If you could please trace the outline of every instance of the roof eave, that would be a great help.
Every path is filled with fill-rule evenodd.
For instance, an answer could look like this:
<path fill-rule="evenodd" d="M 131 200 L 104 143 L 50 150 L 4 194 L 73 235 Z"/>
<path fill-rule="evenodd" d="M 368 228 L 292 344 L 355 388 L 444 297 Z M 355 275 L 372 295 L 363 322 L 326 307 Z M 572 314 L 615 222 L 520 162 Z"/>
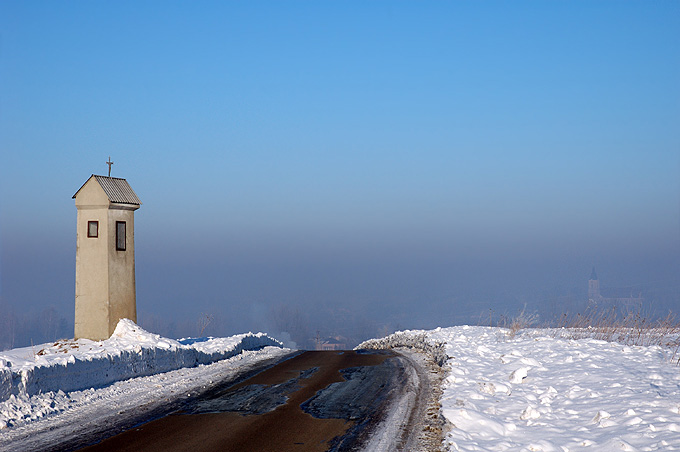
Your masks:
<path fill-rule="evenodd" d="M 141 202 L 140 204 L 128 203 L 110 202 L 110 206 L 109 207 L 110 209 L 121 210 L 136 210 L 140 208 Z"/>

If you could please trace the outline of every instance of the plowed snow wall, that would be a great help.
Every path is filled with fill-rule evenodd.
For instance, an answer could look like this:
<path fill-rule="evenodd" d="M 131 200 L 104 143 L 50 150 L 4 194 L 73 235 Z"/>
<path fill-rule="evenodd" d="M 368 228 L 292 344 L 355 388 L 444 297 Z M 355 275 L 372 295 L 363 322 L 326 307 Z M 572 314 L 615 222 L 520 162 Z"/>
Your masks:
<path fill-rule="evenodd" d="M 192 367 L 202 364 L 207 364 L 234 356 L 245 350 L 255 350 L 268 346 L 282 346 L 279 342 L 265 335 L 246 335 L 232 349 L 211 353 L 207 353 L 188 346 L 164 348 L 158 347 L 139 347 L 134 350 L 121 350 L 104 356 L 91 359 L 77 359 L 72 355 L 65 364 L 55 364 L 48 366 L 38 366 L 14 372 L 4 364 L 0 369 L 0 401 L 6 400 L 11 395 L 25 394 L 30 396 L 42 392 L 57 391 L 61 390 L 65 392 L 101 387 L 116 381 L 160 373 L 187 367 Z"/>
<path fill-rule="evenodd" d="M 12 379 L 12 375 L 11 371 L 7 368 L 5 368 L 5 363 L 1 361 L 0 362 L 0 379 L 0 401 L 5 400 L 11 395 Z"/>
<path fill-rule="evenodd" d="M 436 363 L 441 366 L 445 363 L 448 358 L 445 349 L 445 343 L 432 341 L 425 333 L 401 332 L 397 332 L 380 339 L 371 339 L 358 345 L 355 349 L 390 349 L 402 347 L 421 351 L 429 354 Z"/>

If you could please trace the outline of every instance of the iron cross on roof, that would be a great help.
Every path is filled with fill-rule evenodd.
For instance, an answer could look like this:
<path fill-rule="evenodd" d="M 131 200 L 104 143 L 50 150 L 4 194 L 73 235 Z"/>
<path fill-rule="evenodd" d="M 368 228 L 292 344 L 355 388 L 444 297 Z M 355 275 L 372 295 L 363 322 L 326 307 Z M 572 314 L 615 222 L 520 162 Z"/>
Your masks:
<path fill-rule="evenodd" d="M 112 162 L 110 157 L 109 155 L 108 161 L 106 163 L 108 166 L 108 175 L 110 178 L 111 174 L 111 166 L 112 166 L 114 162 Z"/>

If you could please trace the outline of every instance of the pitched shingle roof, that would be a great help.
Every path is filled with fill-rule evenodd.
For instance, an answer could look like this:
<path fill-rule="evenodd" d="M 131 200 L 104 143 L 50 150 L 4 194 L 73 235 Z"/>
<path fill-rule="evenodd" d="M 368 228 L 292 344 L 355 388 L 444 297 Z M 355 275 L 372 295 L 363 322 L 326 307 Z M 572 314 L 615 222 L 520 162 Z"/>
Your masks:
<path fill-rule="evenodd" d="M 91 177 L 94 177 L 100 185 L 111 202 L 116 203 L 141 205 L 141 202 L 126 180 L 121 178 L 94 175 Z M 80 189 L 72 196 L 75 198 Z"/>

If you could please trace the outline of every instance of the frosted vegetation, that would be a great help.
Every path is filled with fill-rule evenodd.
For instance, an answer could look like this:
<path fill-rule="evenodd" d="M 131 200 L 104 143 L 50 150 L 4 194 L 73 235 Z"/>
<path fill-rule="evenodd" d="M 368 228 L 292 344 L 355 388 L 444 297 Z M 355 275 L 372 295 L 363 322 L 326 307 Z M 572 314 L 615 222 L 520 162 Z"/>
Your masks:
<path fill-rule="evenodd" d="M 672 351 L 671 360 L 680 365 L 680 322 L 674 314 L 670 313 L 661 318 L 652 318 L 644 315 L 641 309 L 621 311 L 614 306 L 607 309 L 598 309 L 594 307 L 585 310 L 583 314 L 579 313 L 574 315 L 564 314 L 550 323 L 544 325 L 541 329 L 547 329 L 554 336 L 570 339 L 578 339 L 589 338 L 629 345 L 643 346 L 656 345 Z M 539 322 L 537 315 L 528 313 L 524 309 L 512 318 L 501 318 L 499 325 L 507 330 L 507 334 L 512 337 L 520 331 L 524 331 L 536 326 Z"/>

